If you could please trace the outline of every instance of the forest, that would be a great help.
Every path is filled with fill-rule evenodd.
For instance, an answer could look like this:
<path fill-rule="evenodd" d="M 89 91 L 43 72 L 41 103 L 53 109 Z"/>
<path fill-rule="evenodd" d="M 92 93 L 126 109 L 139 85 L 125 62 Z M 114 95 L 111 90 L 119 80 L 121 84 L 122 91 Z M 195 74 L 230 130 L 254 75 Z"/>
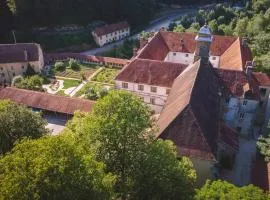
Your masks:
<path fill-rule="evenodd" d="M 252 0 L 251 2 L 247 2 L 243 8 L 237 9 L 219 4 L 214 9 L 208 10 L 200 10 L 195 14 L 191 16 L 186 15 L 177 21 L 171 23 L 169 29 L 176 32 L 197 32 L 200 27 L 206 22 L 207 22 L 210 27 L 213 34 L 220 35 L 236 36 L 243 37 L 247 37 L 256 63 L 256 70 L 265 72 L 270 74 L 270 5 L 270 0 Z"/>

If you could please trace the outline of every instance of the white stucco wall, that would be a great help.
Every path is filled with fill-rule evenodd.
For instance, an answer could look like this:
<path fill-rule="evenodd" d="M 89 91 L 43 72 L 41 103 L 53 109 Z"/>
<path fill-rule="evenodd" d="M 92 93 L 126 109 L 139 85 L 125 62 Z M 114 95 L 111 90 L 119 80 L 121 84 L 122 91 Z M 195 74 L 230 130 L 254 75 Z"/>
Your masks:
<path fill-rule="evenodd" d="M 227 124 L 232 127 L 236 129 L 237 129 L 237 127 L 241 128 L 240 134 L 243 135 L 247 136 L 248 135 L 253 124 L 253 121 L 256 110 L 259 103 L 258 101 L 254 100 L 249 100 L 241 98 L 230 98 L 230 100 L 226 107 L 226 111 L 224 114 L 224 119 L 226 123 Z M 242 118 L 240 117 L 241 114 L 245 116 Z M 244 101 L 246 101 L 246 105 L 243 104 Z"/>
<path fill-rule="evenodd" d="M 126 82 L 124 83 L 128 83 L 128 88 L 123 88 L 122 85 L 122 81 L 116 81 L 116 88 L 119 89 L 127 90 L 134 93 L 142 98 L 144 102 L 148 104 L 156 113 L 160 113 L 164 105 L 165 105 L 168 94 L 166 94 L 167 89 L 171 89 L 170 88 L 155 86 L 157 89 L 156 93 L 152 92 L 151 91 L 151 85 L 141 84 Z M 138 87 L 139 85 L 143 85 L 144 89 L 143 91 L 139 90 Z M 151 98 L 154 98 L 155 100 L 155 104 L 151 104 Z"/>
<path fill-rule="evenodd" d="M 192 63 L 194 60 L 194 54 L 189 53 L 177 52 L 169 52 L 165 58 L 164 60 L 165 62 L 169 62 L 185 64 L 187 65 Z M 219 67 L 219 63 L 220 57 L 218 56 L 210 56 L 210 58 L 209 59 L 214 68 L 218 68 Z"/>
<path fill-rule="evenodd" d="M 43 64 L 43 60 L 39 60 L 39 61 L 30 62 L 12 63 L 0 63 L 0 84 L 2 84 L 5 82 L 8 84 L 10 84 L 15 76 L 22 75 L 26 72 L 28 64 L 29 63 L 34 69 L 36 73 L 40 73 L 43 66 L 40 66 Z M 42 57 L 43 59 L 43 56 Z"/>
<path fill-rule="evenodd" d="M 102 46 L 108 43 L 115 41 L 120 40 L 130 35 L 130 28 L 126 28 L 124 29 L 110 33 L 106 35 L 101 36 L 97 36 L 95 32 L 93 30 L 92 35 L 94 39 L 97 44 L 97 45 Z"/>

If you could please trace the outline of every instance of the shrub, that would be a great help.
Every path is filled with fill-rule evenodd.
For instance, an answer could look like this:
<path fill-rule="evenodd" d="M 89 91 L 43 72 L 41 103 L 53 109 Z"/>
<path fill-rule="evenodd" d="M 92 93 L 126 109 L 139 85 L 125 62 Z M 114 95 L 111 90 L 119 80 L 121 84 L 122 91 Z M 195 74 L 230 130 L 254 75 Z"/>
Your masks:
<path fill-rule="evenodd" d="M 55 66 L 55 70 L 58 71 L 64 71 L 66 68 L 65 64 L 62 62 L 56 62 L 54 66 Z"/>
<path fill-rule="evenodd" d="M 69 62 L 69 67 L 72 69 L 77 71 L 80 70 L 80 66 L 78 62 L 79 61 L 77 61 L 74 59 L 70 59 Z"/>

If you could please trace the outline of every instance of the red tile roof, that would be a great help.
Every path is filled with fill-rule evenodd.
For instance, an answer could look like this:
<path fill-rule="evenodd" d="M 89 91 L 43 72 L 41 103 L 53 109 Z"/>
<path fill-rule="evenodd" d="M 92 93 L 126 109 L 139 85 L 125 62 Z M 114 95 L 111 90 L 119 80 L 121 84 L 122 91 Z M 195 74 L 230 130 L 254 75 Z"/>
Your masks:
<path fill-rule="evenodd" d="M 140 58 L 156 60 L 163 60 L 170 51 L 175 52 L 194 53 L 196 46 L 196 42 L 195 40 L 196 34 L 190 33 L 179 33 L 163 31 L 159 31 L 151 40 L 144 49 L 142 49 L 138 56 Z M 227 36 L 220 36 L 214 35 L 210 50 L 210 54 L 216 56 L 221 56 L 237 39 L 237 37 Z"/>
<path fill-rule="evenodd" d="M 73 98 L 54 95 L 46 93 L 39 92 L 28 90 L 27 90 L 8 87 L 6 88 L 0 88 L 0 99 L 7 99 L 26 106 L 29 107 L 55 112 L 73 115 L 75 111 L 79 110 L 77 111 L 89 112 L 92 108 L 95 102 L 83 99 Z"/>
<path fill-rule="evenodd" d="M 220 98 L 218 93 L 219 85 L 219 80 L 211 65 L 202 63 L 199 61 L 187 67 L 185 71 L 175 80 L 165 106 L 160 115 L 158 122 L 159 132 L 156 136 L 164 139 L 168 139 L 172 140 L 180 151 L 180 155 L 184 155 L 201 159 L 211 160 L 215 160 L 217 151 L 219 118 L 219 100 Z"/>
<path fill-rule="evenodd" d="M 220 60 L 220 69 L 237 70 L 241 71 L 245 70 L 246 63 L 249 61 L 252 61 L 253 59 L 251 52 L 249 48 L 242 45 L 241 43 L 241 39 L 239 38 L 221 55 Z"/>
<path fill-rule="evenodd" d="M 14 63 L 19 62 L 38 61 L 39 59 L 39 53 L 40 55 L 39 48 L 40 48 L 39 44 L 31 43 L 18 43 L 16 44 L 0 44 L 0 63 Z M 26 49 L 27 55 L 27 59 L 26 61 L 24 52 Z"/>
<path fill-rule="evenodd" d="M 250 91 L 249 96 L 246 98 L 258 100 L 260 99 L 259 89 L 259 86 L 254 78 L 252 77 L 249 79 L 244 71 L 232 70 L 219 69 L 215 69 L 222 81 L 227 90 L 231 93 L 230 94 L 236 97 L 244 97 L 246 92 Z"/>
<path fill-rule="evenodd" d="M 252 74 L 254 78 L 258 83 L 260 86 L 270 86 L 270 76 L 265 73 L 259 72 L 253 72 Z"/>
<path fill-rule="evenodd" d="M 114 58 L 109 57 L 105 57 L 89 55 L 85 55 L 77 53 L 48 53 L 44 55 L 45 61 L 46 63 L 50 63 L 52 61 L 59 60 L 63 60 L 71 58 L 76 59 L 81 61 L 92 62 L 100 63 L 105 64 L 114 64 L 123 66 L 129 63 L 130 61 L 126 59 Z"/>
<path fill-rule="evenodd" d="M 106 35 L 110 33 L 124 29 L 129 27 L 129 25 L 127 21 L 122 21 L 122 22 L 111 24 L 100 27 L 95 28 L 94 32 L 95 32 L 97 36 L 101 36 Z"/>
<path fill-rule="evenodd" d="M 187 66 L 182 64 L 159 61 L 150 60 L 142 59 L 134 59 L 130 64 L 123 68 L 121 72 L 119 73 L 115 79 L 115 80 L 135 83 L 139 83 L 143 84 L 160 86 L 165 87 L 171 87 L 173 83 L 173 82 L 178 76 Z"/>
<path fill-rule="evenodd" d="M 161 34 L 161 32 L 159 32 L 155 34 L 155 35 L 145 47 L 141 49 L 138 55 L 138 58 L 145 59 L 156 60 L 163 61 L 167 55 L 170 50 L 164 40 Z"/>

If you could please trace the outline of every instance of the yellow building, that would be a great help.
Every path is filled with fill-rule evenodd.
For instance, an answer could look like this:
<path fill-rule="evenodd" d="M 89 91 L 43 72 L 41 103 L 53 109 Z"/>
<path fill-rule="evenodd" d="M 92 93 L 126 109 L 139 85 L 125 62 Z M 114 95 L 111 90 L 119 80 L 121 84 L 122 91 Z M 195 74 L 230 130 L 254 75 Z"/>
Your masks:
<path fill-rule="evenodd" d="M 14 77 L 19 75 L 23 75 L 25 74 L 28 67 L 31 66 L 33 70 L 37 73 L 41 72 L 44 66 L 44 62 L 43 53 L 41 48 L 39 44 L 31 43 L 21 43 L 17 44 L 0 44 L 0 85 L 10 85 Z"/>

